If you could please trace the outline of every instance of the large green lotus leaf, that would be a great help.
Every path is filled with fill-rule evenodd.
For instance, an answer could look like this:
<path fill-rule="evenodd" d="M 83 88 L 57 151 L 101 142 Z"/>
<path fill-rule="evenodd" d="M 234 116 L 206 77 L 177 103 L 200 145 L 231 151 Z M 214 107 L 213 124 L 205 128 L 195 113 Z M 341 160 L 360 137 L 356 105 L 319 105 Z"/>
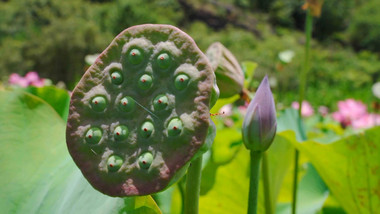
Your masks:
<path fill-rule="evenodd" d="M 228 128 L 224 128 L 220 130 L 218 130 L 218 132 L 214 140 L 214 143 L 212 147 L 212 159 L 214 163 L 218 165 L 222 165 L 230 162 L 234 157 L 242 144 L 241 131 L 235 128 L 235 127 L 232 127 Z"/>
<path fill-rule="evenodd" d="M 275 207 L 284 179 L 292 165 L 293 161 L 294 151 L 294 147 L 289 143 L 287 139 L 278 134 L 275 139 L 275 140 L 267 152 L 268 167 L 269 171 L 268 172 L 269 176 L 270 191 L 272 210 L 275 210 Z"/>
<path fill-rule="evenodd" d="M 2 103 L 0 107 L 0 170 L 2 175 L 0 179 L 0 209 L 2 213 L 103 213 L 160 213 L 158 207 L 150 196 L 131 198 L 113 198 L 102 194 L 93 189 L 84 178 L 69 156 L 65 142 L 65 125 L 63 121 L 51 106 L 36 96 L 17 90 L 19 91 L 0 91 L 0 99 Z"/>
<path fill-rule="evenodd" d="M 218 113 L 218 112 L 220 109 L 221 108 L 225 105 L 230 104 L 238 100 L 240 96 L 239 95 L 235 95 L 229 98 L 219 98 L 215 104 L 210 111 L 212 113 Z"/>
<path fill-rule="evenodd" d="M 309 163 L 307 166 L 307 171 L 305 175 L 300 182 L 298 187 L 297 208 L 297 213 L 308 214 L 314 214 L 321 210 L 329 194 L 329 190 L 313 166 Z M 284 204 L 279 204 L 277 207 L 276 214 L 286 214 L 291 213 L 291 203 L 286 203 Z"/>
<path fill-rule="evenodd" d="M 246 213 L 247 211 L 249 180 L 249 151 L 242 147 L 240 149 L 234 158 L 229 162 L 223 165 L 217 165 L 211 161 L 202 172 L 202 184 L 200 202 L 200 213 L 217 213 Z M 277 135 L 272 145 L 268 151 L 269 173 L 271 186 L 272 206 L 278 194 L 278 190 L 289 167 L 290 156 L 293 154 L 293 148 L 286 138 L 279 135 Z M 259 185 L 259 200 L 258 213 L 264 213 L 264 209 L 263 186 L 261 181 Z M 208 185 L 205 184 L 212 183 L 212 186 Z M 202 188 L 207 188 L 207 191 L 206 191 Z"/>
<path fill-rule="evenodd" d="M 283 111 L 278 118 L 277 123 L 277 133 L 279 133 L 287 130 L 291 130 L 295 132 L 297 141 L 301 142 L 305 140 L 306 136 L 303 123 L 299 121 L 298 111 L 292 108 L 288 108 Z"/>
<path fill-rule="evenodd" d="M 337 201 L 334 195 L 330 194 L 326 201 L 323 207 L 322 213 L 325 214 L 346 214 L 342 207 Z"/>
<path fill-rule="evenodd" d="M 53 86 L 35 87 L 31 86 L 24 89 L 28 92 L 42 99 L 53 107 L 56 111 L 61 117 L 65 122 L 67 119 L 69 109 L 70 97 L 68 91 Z"/>
<path fill-rule="evenodd" d="M 200 196 L 199 212 L 202 213 L 214 214 L 225 213 L 246 213 L 247 208 L 248 196 L 249 174 L 248 169 L 249 157 L 249 153 L 246 149 L 241 149 L 235 158 L 230 162 L 217 168 L 214 176 L 207 177 L 206 170 L 214 170 L 207 167 L 203 170 L 202 183 L 204 179 L 215 179 L 215 182 L 212 188 L 205 194 Z"/>
<path fill-rule="evenodd" d="M 327 144 L 321 144 L 316 142 L 310 141 L 302 143 L 293 143 L 302 153 L 308 157 L 337 200 L 343 207 L 347 213 L 358 214 L 376 213 L 380 208 L 380 127 L 376 127 L 365 132 L 347 137 L 333 143 Z"/>

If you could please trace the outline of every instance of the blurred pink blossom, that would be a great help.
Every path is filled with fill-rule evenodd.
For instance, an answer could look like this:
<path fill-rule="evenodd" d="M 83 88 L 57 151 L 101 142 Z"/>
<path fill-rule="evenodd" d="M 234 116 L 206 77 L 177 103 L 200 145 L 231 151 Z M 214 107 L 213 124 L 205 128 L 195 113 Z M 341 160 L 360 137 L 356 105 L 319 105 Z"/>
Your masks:
<path fill-rule="evenodd" d="M 225 105 L 219 109 L 219 114 L 226 116 L 231 116 L 232 114 L 232 104 L 227 104 Z"/>
<path fill-rule="evenodd" d="M 303 101 L 302 104 L 302 108 L 301 112 L 302 116 L 307 117 L 312 116 L 314 113 L 314 111 L 312 107 L 309 102 L 305 101 Z M 299 109 L 299 103 L 297 102 L 293 102 L 291 106 L 295 109 Z"/>
<path fill-rule="evenodd" d="M 24 78 L 20 76 L 20 75 L 16 73 L 12 73 L 9 78 L 9 84 L 14 85 L 18 85 L 22 87 L 27 87 L 28 85 L 28 81 Z"/>
<path fill-rule="evenodd" d="M 238 109 L 241 113 L 244 117 L 245 115 L 246 114 L 249 103 L 250 102 L 245 102 L 245 104 L 241 106 L 238 107 Z"/>
<path fill-rule="evenodd" d="M 328 107 L 324 106 L 320 106 L 318 109 L 318 111 L 322 116 L 326 116 L 329 112 L 329 111 Z"/>
<path fill-rule="evenodd" d="M 38 73 L 34 71 L 30 71 L 23 77 L 16 73 L 12 73 L 9 78 L 8 82 L 12 85 L 17 85 L 22 87 L 33 86 L 40 87 L 44 86 L 44 84 L 45 80 L 39 77 Z"/>
<path fill-rule="evenodd" d="M 355 129 L 370 128 L 375 126 L 380 125 L 380 115 L 376 114 L 364 114 L 366 115 L 362 115 L 359 119 L 352 121 L 352 127 Z"/>
<path fill-rule="evenodd" d="M 353 99 L 346 99 L 348 100 L 338 102 L 338 111 L 333 113 L 332 115 L 333 119 L 341 123 L 343 127 L 347 126 L 352 125 L 353 121 L 355 121 L 368 114 L 367 112 L 367 108 L 361 101 L 357 101 Z"/>

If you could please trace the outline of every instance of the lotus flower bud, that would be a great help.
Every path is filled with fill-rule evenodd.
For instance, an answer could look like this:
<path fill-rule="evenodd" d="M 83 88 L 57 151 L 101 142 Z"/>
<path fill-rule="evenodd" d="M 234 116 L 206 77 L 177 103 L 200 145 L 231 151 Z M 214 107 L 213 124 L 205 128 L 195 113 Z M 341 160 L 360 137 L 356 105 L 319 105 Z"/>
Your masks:
<path fill-rule="evenodd" d="M 248 106 L 247 112 L 244 120 L 242 129 L 243 141 L 247 149 L 254 151 L 266 151 L 272 143 L 275 136 L 277 124 L 276 119 L 276 113 L 274 101 L 272 93 L 269 85 L 267 75 L 261 83 L 259 87 L 256 92 L 255 96 Z"/>
<path fill-rule="evenodd" d="M 237 60 L 233 54 L 225 47 L 221 43 L 217 42 L 210 45 L 206 53 L 206 57 L 207 56 L 214 70 L 216 76 L 217 84 L 219 88 L 220 92 L 220 98 L 225 98 L 230 97 L 241 92 L 243 88 L 244 80 L 244 74 Z"/>

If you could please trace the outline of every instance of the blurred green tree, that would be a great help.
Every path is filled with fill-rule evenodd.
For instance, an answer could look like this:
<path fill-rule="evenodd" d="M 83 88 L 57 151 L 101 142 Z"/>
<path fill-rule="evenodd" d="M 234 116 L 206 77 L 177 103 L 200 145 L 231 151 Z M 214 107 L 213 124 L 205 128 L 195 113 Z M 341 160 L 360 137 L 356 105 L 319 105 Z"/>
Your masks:
<path fill-rule="evenodd" d="M 0 27 L 0 65 L 0 71 L 2 75 L 12 73 L 10 72 L 24 73 L 30 70 L 37 70 L 44 77 L 50 78 L 55 81 L 62 80 L 66 82 L 73 82 L 75 75 L 81 76 L 84 69 L 84 57 L 88 54 L 100 51 L 105 48 L 109 40 L 106 34 L 102 33 L 93 20 L 93 14 L 89 3 L 79 0 L 68 0 L 64 1 L 54 0 L 19 0 L 2 3 L 0 11 L 1 16 Z"/>
<path fill-rule="evenodd" d="M 380 1 L 372 0 L 358 8 L 353 17 L 352 21 L 350 25 L 349 32 L 350 38 L 353 45 L 356 49 L 367 49 L 373 51 L 380 52 Z"/>

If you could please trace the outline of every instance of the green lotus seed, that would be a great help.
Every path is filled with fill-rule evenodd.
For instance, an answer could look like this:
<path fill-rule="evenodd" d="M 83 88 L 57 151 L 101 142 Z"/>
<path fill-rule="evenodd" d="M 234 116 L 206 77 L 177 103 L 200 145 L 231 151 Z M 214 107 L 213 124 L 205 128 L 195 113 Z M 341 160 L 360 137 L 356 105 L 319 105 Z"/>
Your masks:
<path fill-rule="evenodd" d="M 122 110 L 126 112 L 130 112 L 135 109 L 135 100 L 131 97 L 127 96 L 125 97 L 120 100 L 120 104 L 119 105 L 121 109 Z"/>
<path fill-rule="evenodd" d="M 177 118 L 172 119 L 169 123 L 168 128 L 167 126 L 168 131 L 168 135 L 171 136 L 178 136 L 181 132 L 183 128 L 183 124 L 181 120 Z"/>
<path fill-rule="evenodd" d="M 108 158 L 107 163 L 107 167 L 110 172 L 114 172 L 118 171 L 121 167 L 123 163 L 123 162 L 122 158 L 116 155 L 112 155 Z"/>
<path fill-rule="evenodd" d="M 158 66 L 162 69 L 167 69 L 170 65 L 171 61 L 170 57 L 167 53 L 164 53 L 160 54 L 157 58 L 157 62 Z"/>
<path fill-rule="evenodd" d="M 144 122 L 142 126 L 141 125 L 141 129 L 140 132 L 142 136 L 146 138 L 150 137 L 152 133 L 154 130 L 154 126 L 152 122 L 148 121 Z"/>
<path fill-rule="evenodd" d="M 119 125 L 121 126 L 117 126 L 114 131 L 114 136 L 115 140 L 119 141 L 124 140 L 128 137 L 129 133 L 129 131 L 127 127 L 123 125 Z"/>
<path fill-rule="evenodd" d="M 103 111 L 106 107 L 107 103 L 106 99 L 102 96 L 97 96 L 92 99 L 91 104 L 92 109 L 98 112 L 99 112 Z"/>
<path fill-rule="evenodd" d="M 187 87 L 189 81 L 189 77 L 188 76 L 184 74 L 181 74 L 177 76 L 175 80 L 175 87 L 179 90 L 181 90 Z"/>
<path fill-rule="evenodd" d="M 152 163 L 153 161 L 153 156 L 150 152 L 146 152 L 141 155 L 140 156 L 138 161 L 140 168 L 144 169 L 148 169 Z"/>
<path fill-rule="evenodd" d="M 143 58 L 143 56 L 140 50 L 135 48 L 136 49 L 133 49 L 129 52 L 128 59 L 131 64 L 136 65 L 142 62 Z"/>
<path fill-rule="evenodd" d="M 123 81 L 123 77 L 121 72 L 117 69 L 112 69 L 111 78 L 111 82 L 116 85 L 120 85 Z"/>
<path fill-rule="evenodd" d="M 145 74 L 141 76 L 139 80 L 138 84 L 141 89 L 148 89 L 152 86 L 153 80 L 152 81 L 152 76 L 148 75 L 149 74 Z"/>
<path fill-rule="evenodd" d="M 100 129 L 96 127 L 92 127 L 94 128 L 90 128 L 87 132 L 85 136 L 85 141 L 89 144 L 95 144 L 99 143 L 99 142 L 102 137 L 102 133 L 101 129 Z"/>
<path fill-rule="evenodd" d="M 168 97 L 164 95 L 159 95 L 154 99 L 153 104 L 155 110 L 160 110 L 165 109 L 168 105 Z"/>

